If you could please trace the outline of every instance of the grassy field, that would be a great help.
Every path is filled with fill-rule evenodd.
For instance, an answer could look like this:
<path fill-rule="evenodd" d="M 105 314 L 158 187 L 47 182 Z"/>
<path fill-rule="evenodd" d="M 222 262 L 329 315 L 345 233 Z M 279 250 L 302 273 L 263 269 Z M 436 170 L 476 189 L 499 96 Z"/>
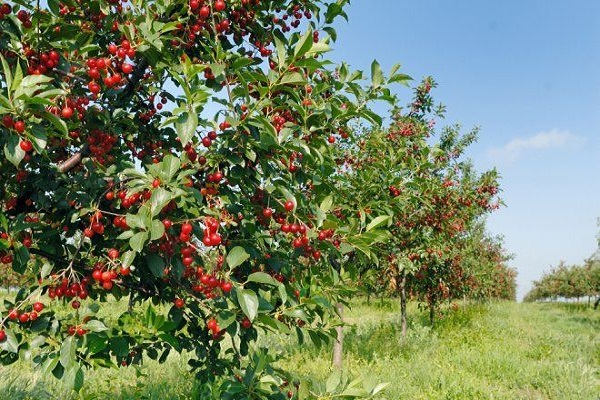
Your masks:
<path fill-rule="evenodd" d="M 425 315 L 412 308 L 408 337 L 402 338 L 398 329 L 398 308 L 396 302 L 374 302 L 370 305 L 358 300 L 347 313 L 349 326 L 346 330 L 345 364 L 354 376 L 367 375 L 389 384 L 381 398 L 390 400 L 405 399 L 519 399 L 600 400 L 600 311 L 581 309 L 571 305 L 501 303 L 465 306 L 444 316 L 434 331 L 427 327 Z M 79 396 L 73 396 L 56 381 L 39 375 L 24 361 L 9 367 L 0 367 L 0 399 L 194 399 L 194 381 L 185 369 L 186 355 L 170 357 L 165 366 L 149 361 L 141 370 L 141 376 L 132 368 L 92 372 L 86 375 L 87 384 Z M 283 366 L 314 379 L 325 379 L 330 373 L 330 352 L 326 349 L 319 350 L 307 345 L 300 348 L 276 337 L 266 339 L 273 345 L 287 352 L 289 356 Z"/>

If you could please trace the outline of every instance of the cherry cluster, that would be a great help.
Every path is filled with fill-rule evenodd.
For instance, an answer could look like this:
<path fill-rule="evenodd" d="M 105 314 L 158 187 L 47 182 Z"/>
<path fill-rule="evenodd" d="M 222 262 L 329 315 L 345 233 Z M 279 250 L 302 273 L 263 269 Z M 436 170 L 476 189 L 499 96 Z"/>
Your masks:
<path fill-rule="evenodd" d="M 9 310 L 7 317 L 9 321 L 13 321 L 18 322 L 22 324 L 28 323 L 28 322 L 37 320 L 39 318 L 39 314 L 44 310 L 44 304 L 40 302 L 35 302 L 32 306 L 28 311 L 21 311 L 14 308 Z"/>

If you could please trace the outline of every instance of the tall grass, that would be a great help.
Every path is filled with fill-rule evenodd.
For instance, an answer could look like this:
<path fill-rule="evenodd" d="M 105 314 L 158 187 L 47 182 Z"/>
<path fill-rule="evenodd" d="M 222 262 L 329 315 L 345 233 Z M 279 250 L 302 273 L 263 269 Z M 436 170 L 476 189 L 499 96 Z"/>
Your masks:
<path fill-rule="evenodd" d="M 491 399 L 598 400 L 600 395 L 600 313 L 590 309 L 573 309 L 567 305 L 499 303 L 465 305 L 454 311 L 448 310 L 433 331 L 427 325 L 427 315 L 411 305 L 408 335 L 404 338 L 400 335 L 399 307 L 396 301 L 374 302 L 370 305 L 358 299 L 346 314 L 345 368 L 355 375 L 362 375 L 390 383 L 381 399 Z M 42 377 L 26 359 L 8 367 L 0 367 L 0 399 L 61 399 L 194 399 L 195 385 L 192 374 L 186 370 L 187 355 L 172 354 L 163 366 L 149 359 L 140 369 L 130 368 L 90 371 L 86 375 L 86 385 L 79 396 L 69 392 L 51 377 Z M 269 335 L 266 339 L 273 348 L 286 353 L 288 357 L 280 365 L 315 380 L 324 380 L 329 375 L 331 354 L 328 348 L 318 349 L 309 344 L 299 346 L 284 338 Z"/>

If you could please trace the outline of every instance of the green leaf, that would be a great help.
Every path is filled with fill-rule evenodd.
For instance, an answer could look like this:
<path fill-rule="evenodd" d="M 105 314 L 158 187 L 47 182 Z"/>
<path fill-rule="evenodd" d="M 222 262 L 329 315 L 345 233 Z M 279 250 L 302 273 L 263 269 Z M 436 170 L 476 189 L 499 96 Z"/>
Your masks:
<path fill-rule="evenodd" d="M 112 337 L 109 342 L 111 350 L 118 356 L 123 357 L 127 356 L 129 352 L 129 345 L 126 339 L 126 338 L 117 336 L 119 337 Z"/>
<path fill-rule="evenodd" d="M 274 37 L 274 39 L 276 47 L 278 63 L 280 66 L 284 65 L 286 57 L 286 51 L 285 44 L 280 38 L 276 37 Z"/>
<path fill-rule="evenodd" d="M 287 73 L 280 78 L 279 84 L 284 85 L 305 85 L 306 81 L 302 75 L 298 72 L 289 72 L 291 73 Z"/>
<path fill-rule="evenodd" d="M 16 337 L 13 332 L 9 330 L 5 330 L 6 335 L 6 339 L 4 342 L 0 343 L 0 350 L 12 353 L 18 353 L 19 343 Z"/>
<path fill-rule="evenodd" d="M 140 215 L 143 208 L 140 208 L 140 210 L 139 214 L 126 214 L 126 222 L 128 227 L 131 228 L 136 228 L 147 229 L 146 225 L 145 224 L 145 217 L 144 215 Z"/>
<path fill-rule="evenodd" d="M 64 370 L 69 370 L 72 366 L 76 364 L 76 355 L 77 341 L 76 337 L 72 336 L 68 336 L 63 342 L 61 346 L 60 353 L 60 364 L 66 369 Z"/>
<path fill-rule="evenodd" d="M 168 155 L 161 161 L 160 174 L 161 174 L 160 178 L 166 183 L 170 182 L 180 168 L 181 164 L 180 159 L 172 155 Z"/>
<path fill-rule="evenodd" d="M 187 145 L 193 137 L 198 126 L 198 118 L 196 114 L 188 111 L 183 111 L 179 116 L 175 122 L 175 128 L 181 144 L 183 146 Z"/>
<path fill-rule="evenodd" d="M 153 220 L 152 222 L 151 235 L 150 240 L 157 240 L 161 238 L 164 234 L 165 233 L 165 229 L 163 223 L 159 220 Z"/>
<path fill-rule="evenodd" d="M 122 267 L 127 268 L 131 266 L 135 258 L 137 253 L 133 251 L 129 250 L 128 249 L 121 257 L 121 263 Z"/>
<path fill-rule="evenodd" d="M 155 277 L 159 278 L 163 277 L 164 270 L 165 264 L 164 260 L 159 256 L 155 254 L 148 254 L 146 257 L 147 265 L 150 270 Z"/>
<path fill-rule="evenodd" d="M 340 369 L 334 369 L 331 374 L 328 378 L 326 382 L 326 392 L 329 393 L 333 393 L 339 386 L 341 382 L 342 378 L 342 370 Z"/>
<path fill-rule="evenodd" d="M 4 146 L 4 152 L 6 159 L 11 162 L 17 169 L 20 163 L 23 159 L 26 153 L 21 149 L 19 145 L 20 141 L 18 136 L 10 134 L 6 135 L 6 142 Z"/>
<path fill-rule="evenodd" d="M 296 44 L 294 51 L 294 58 L 296 59 L 300 58 L 305 55 L 308 50 L 312 47 L 313 41 L 313 34 L 312 29 L 309 28 L 299 40 Z"/>
<path fill-rule="evenodd" d="M 90 320 L 84 324 L 83 328 L 92 332 L 100 332 L 108 330 L 108 329 L 105 324 L 101 321 L 97 320 Z"/>
<path fill-rule="evenodd" d="M 278 286 L 282 284 L 270 275 L 263 272 L 256 272 L 249 275 L 247 280 L 248 282 L 252 282 L 261 283 L 273 286 Z"/>
<path fill-rule="evenodd" d="M 146 232 L 139 232 L 130 238 L 129 243 L 132 249 L 133 250 L 137 252 L 141 252 L 143 248 L 145 243 L 148 239 L 148 233 Z"/>
<path fill-rule="evenodd" d="M 320 206 L 319 209 L 325 213 L 326 213 L 330 210 L 333 204 L 333 196 L 331 195 L 329 195 L 322 201 Z"/>
<path fill-rule="evenodd" d="M 237 246 L 231 249 L 226 258 L 227 264 L 231 269 L 233 269 L 240 265 L 249 258 L 249 255 L 242 246 Z"/>
<path fill-rule="evenodd" d="M 244 313 L 250 321 L 254 320 L 258 312 L 258 308 L 259 304 L 258 298 L 255 292 L 245 289 L 236 290 L 237 298 L 241 308 Z"/>
<path fill-rule="evenodd" d="M 64 120 L 51 113 L 47 111 L 43 113 L 44 119 L 50 121 L 50 122 L 64 137 L 68 136 L 68 128 Z"/>
<path fill-rule="evenodd" d="M 63 380 L 69 388 L 77 392 L 79 392 L 83 386 L 84 382 L 84 375 L 83 371 L 80 366 L 77 364 L 70 368 L 66 368 L 66 372 L 63 378 Z"/>
<path fill-rule="evenodd" d="M 13 260 L 12 269 L 16 272 L 22 274 L 25 272 L 27 265 L 29 261 L 30 257 L 28 249 L 24 246 L 19 246 L 15 248 Z"/>
<path fill-rule="evenodd" d="M 375 218 L 367 225 L 366 230 L 368 232 L 375 228 L 376 228 L 388 222 L 391 218 L 389 215 L 383 215 Z"/>
<path fill-rule="evenodd" d="M 150 209 L 152 217 L 157 216 L 162 210 L 173 198 L 172 194 L 168 191 L 160 187 L 153 189 L 152 194 L 150 198 Z"/>
<path fill-rule="evenodd" d="M 375 89 L 382 85 L 381 84 L 383 81 L 383 75 L 380 64 L 375 60 L 372 62 L 371 69 L 371 73 L 372 85 Z"/>
<path fill-rule="evenodd" d="M 2 63 L 4 75 L 6 81 L 6 85 L 9 90 L 12 86 L 12 81 L 13 79 L 11 70 L 9 65 L 5 58 L 0 54 L 0 59 Z M 8 96 L 11 97 L 9 92 Z"/>

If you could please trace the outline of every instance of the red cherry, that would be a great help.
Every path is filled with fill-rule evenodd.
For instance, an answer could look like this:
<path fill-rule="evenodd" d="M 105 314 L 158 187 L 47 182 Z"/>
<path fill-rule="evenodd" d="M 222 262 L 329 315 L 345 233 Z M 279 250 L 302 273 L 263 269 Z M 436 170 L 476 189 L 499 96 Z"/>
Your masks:
<path fill-rule="evenodd" d="M 4 330 L 0 330 L 0 342 L 4 342 L 7 338 L 6 332 Z"/>
<path fill-rule="evenodd" d="M 33 148 L 32 142 L 28 140 L 22 140 L 19 145 L 22 150 L 26 152 L 30 152 Z"/>
<path fill-rule="evenodd" d="M 154 188 L 158 188 L 160 186 L 161 182 L 161 181 L 157 178 L 153 180 L 152 185 Z"/>
<path fill-rule="evenodd" d="M 174 302 L 175 307 L 179 309 L 183 308 L 185 305 L 185 301 L 183 299 L 177 298 Z"/>
<path fill-rule="evenodd" d="M 224 10 L 225 10 L 226 6 L 225 2 L 222 0 L 218 0 L 214 3 L 214 7 L 215 11 L 220 12 Z"/>
<path fill-rule="evenodd" d="M 210 236 L 211 245 L 213 246 L 217 246 L 222 243 L 220 242 L 222 241 L 221 237 L 218 233 L 214 232 L 216 233 L 211 233 Z"/>
<path fill-rule="evenodd" d="M 16 121 L 14 124 L 14 129 L 19 133 L 23 133 L 25 129 L 25 125 L 24 121 Z"/>
<path fill-rule="evenodd" d="M 213 332 L 218 331 L 218 324 L 215 318 L 212 318 L 207 321 L 207 328 Z"/>
<path fill-rule="evenodd" d="M 110 281 L 111 281 L 111 279 L 112 275 L 110 271 L 104 271 L 106 272 L 102 272 L 101 276 L 101 280 L 105 282 Z"/>
<path fill-rule="evenodd" d="M 66 119 L 68 119 L 72 117 L 74 113 L 74 109 L 68 106 L 65 106 L 61 111 L 61 116 Z"/>
<path fill-rule="evenodd" d="M 189 235 L 192 233 L 193 229 L 191 223 L 187 222 L 183 224 L 182 225 L 181 230 L 181 234 Z"/>
<path fill-rule="evenodd" d="M 241 324 L 243 328 L 248 329 L 252 326 L 252 324 L 250 320 L 246 317 L 244 317 Z"/>
<path fill-rule="evenodd" d="M 92 278 L 96 281 L 101 281 L 103 276 L 103 274 L 101 270 L 97 269 L 95 270 L 94 270 L 92 274 Z"/>
<path fill-rule="evenodd" d="M 206 19 L 210 14 L 210 9 L 208 6 L 205 6 L 201 7 L 198 14 L 201 19 Z"/>
<path fill-rule="evenodd" d="M 266 208 L 262 210 L 264 211 L 262 212 L 264 217 L 268 218 L 272 217 L 273 213 L 273 210 L 270 208 Z"/>
<path fill-rule="evenodd" d="M 170 229 L 172 226 L 172 221 L 168 219 L 164 219 L 162 222 L 165 229 L 166 230 Z"/>
<path fill-rule="evenodd" d="M 127 63 L 123 63 L 121 67 L 122 72 L 126 74 L 128 74 L 132 73 L 134 68 L 133 67 L 132 65 Z"/>
<path fill-rule="evenodd" d="M 81 305 L 79 301 L 75 300 L 73 301 L 72 301 L 71 305 L 73 309 L 79 309 Z"/>
<path fill-rule="evenodd" d="M 121 267 L 120 270 L 120 274 L 123 276 L 129 276 L 131 272 L 130 268 L 128 267 Z"/>
<path fill-rule="evenodd" d="M 33 304 L 33 309 L 37 312 L 39 313 L 40 312 L 44 309 L 44 304 L 40 302 L 37 302 Z"/>
<path fill-rule="evenodd" d="M 232 283 L 230 282 L 224 282 L 222 283 L 221 284 L 221 289 L 224 291 L 222 292 L 229 293 L 232 289 Z"/>
<path fill-rule="evenodd" d="M 295 206 L 294 202 L 290 200 L 289 200 L 285 202 L 284 207 L 287 212 L 288 210 L 288 212 L 293 210 Z"/>
<path fill-rule="evenodd" d="M 113 260 L 118 258 L 119 256 L 119 251 L 117 249 L 111 248 L 110 250 L 109 248 L 108 254 L 109 258 L 113 259 Z"/>

